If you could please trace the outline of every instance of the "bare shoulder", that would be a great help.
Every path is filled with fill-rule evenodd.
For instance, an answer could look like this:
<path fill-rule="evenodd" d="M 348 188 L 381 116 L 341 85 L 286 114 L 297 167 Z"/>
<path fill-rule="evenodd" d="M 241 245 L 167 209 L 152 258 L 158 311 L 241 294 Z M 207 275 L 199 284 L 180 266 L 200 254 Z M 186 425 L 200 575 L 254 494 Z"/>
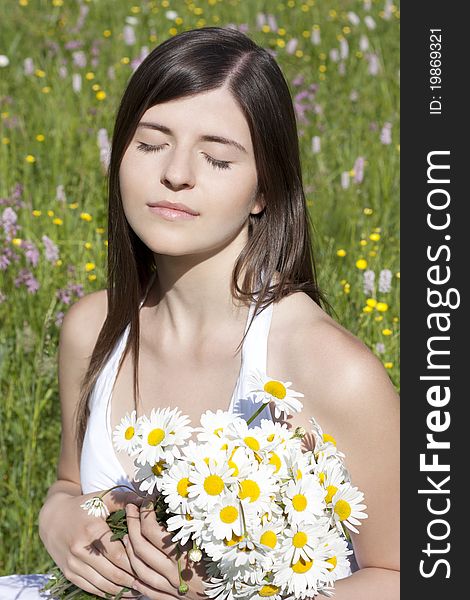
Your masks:
<path fill-rule="evenodd" d="M 282 373 L 278 375 L 296 384 L 299 390 L 307 394 L 318 410 L 328 407 L 330 411 L 339 411 L 347 413 L 358 408 L 358 402 L 365 409 L 375 402 L 377 394 L 382 398 L 397 398 L 392 382 L 381 362 L 361 340 L 333 319 L 304 292 L 297 292 L 284 298 L 275 305 L 273 314 L 272 333 L 277 343 L 271 345 L 273 361 Z"/>
<path fill-rule="evenodd" d="M 60 335 L 60 346 L 65 352 L 72 351 L 76 358 L 81 357 L 85 359 L 90 357 L 102 326 L 107 316 L 107 290 L 105 289 L 87 294 L 74 303 L 66 312 L 62 323 Z"/>

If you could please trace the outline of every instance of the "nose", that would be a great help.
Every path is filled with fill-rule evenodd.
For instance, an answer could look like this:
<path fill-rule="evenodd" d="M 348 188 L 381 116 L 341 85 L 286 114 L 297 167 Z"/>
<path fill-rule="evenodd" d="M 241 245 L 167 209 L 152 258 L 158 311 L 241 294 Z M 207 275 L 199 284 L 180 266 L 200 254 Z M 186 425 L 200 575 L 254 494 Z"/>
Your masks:
<path fill-rule="evenodd" d="M 179 152 L 174 150 L 168 158 L 168 162 L 163 170 L 161 178 L 161 183 L 170 189 L 176 191 L 187 188 L 193 187 L 194 183 L 193 174 L 189 157 L 187 153 Z"/>

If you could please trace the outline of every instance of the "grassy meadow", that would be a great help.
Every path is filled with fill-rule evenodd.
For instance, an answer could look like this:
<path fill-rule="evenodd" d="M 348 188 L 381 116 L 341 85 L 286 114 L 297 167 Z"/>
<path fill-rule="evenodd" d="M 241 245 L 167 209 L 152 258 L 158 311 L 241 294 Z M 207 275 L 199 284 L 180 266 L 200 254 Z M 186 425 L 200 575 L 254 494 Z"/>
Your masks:
<path fill-rule="evenodd" d="M 45 572 L 51 562 L 37 535 L 37 514 L 55 474 L 60 441 L 60 412 L 57 376 L 57 347 L 61 321 L 69 306 L 81 296 L 106 286 L 106 190 L 105 171 L 115 112 L 128 79 L 145 55 L 163 40 L 183 30 L 206 26 L 234 26 L 274 53 L 289 83 L 298 119 L 305 191 L 315 228 L 314 241 L 319 281 L 343 326 L 362 339 L 381 360 L 399 391 L 399 32 L 400 22 L 399 5 L 385 0 L 282 0 L 276 1 L 220 0 L 147 0 L 4 0 L 0 44 L 0 498 L 0 574 Z"/>

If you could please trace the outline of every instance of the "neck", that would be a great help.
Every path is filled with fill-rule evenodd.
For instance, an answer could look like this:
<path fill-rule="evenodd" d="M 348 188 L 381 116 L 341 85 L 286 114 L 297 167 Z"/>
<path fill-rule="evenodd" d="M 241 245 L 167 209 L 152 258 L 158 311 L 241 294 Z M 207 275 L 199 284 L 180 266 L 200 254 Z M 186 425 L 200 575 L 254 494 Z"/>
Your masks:
<path fill-rule="evenodd" d="M 187 347 L 194 346 L 200 340 L 214 338 L 214 332 L 220 332 L 238 330 L 245 324 L 248 314 L 248 307 L 234 299 L 230 291 L 233 267 L 243 246 L 235 241 L 213 253 L 177 256 L 154 254 L 157 274 L 146 303 L 160 332 L 172 340 L 172 344 Z"/>

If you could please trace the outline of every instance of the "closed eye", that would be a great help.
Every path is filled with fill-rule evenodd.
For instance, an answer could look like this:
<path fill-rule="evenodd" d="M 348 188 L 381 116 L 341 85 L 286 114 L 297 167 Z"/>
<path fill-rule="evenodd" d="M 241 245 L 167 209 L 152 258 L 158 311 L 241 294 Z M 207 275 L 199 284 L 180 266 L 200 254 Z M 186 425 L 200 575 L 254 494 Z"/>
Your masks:
<path fill-rule="evenodd" d="M 207 154 L 203 153 L 208 163 L 212 165 L 214 168 L 223 169 L 229 169 L 232 168 L 228 165 L 232 164 L 228 161 L 222 161 L 214 159 Z M 157 152 L 163 149 L 165 145 L 160 145 L 156 146 L 150 145 L 144 143 L 140 143 L 137 147 L 138 150 L 146 153 L 153 152 Z"/>

